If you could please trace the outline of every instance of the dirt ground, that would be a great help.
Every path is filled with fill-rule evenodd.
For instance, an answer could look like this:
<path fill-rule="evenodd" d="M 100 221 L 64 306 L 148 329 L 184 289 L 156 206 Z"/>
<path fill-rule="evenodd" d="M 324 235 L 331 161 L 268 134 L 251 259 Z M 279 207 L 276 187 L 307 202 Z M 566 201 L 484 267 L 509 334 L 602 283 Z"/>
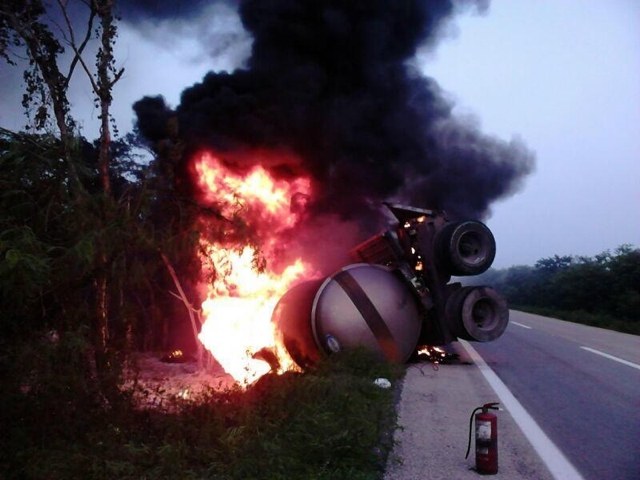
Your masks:
<path fill-rule="evenodd" d="M 137 382 L 135 397 L 142 407 L 157 407 L 170 406 L 175 399 L 187 400 L 192 399 L 208 388 L 223 389 L 233 386 L 234 382 L 233 378 L 224 372 L 221 366 L 214 361 L 209 365 L 199 368 L 197 362 L 193 361 L 170 363 L 161 360 L 167 356 L 148 353 L 137 355 L 135 368 L 128 371 L 129 380 L 125 383 L 125 387 L 131 387 Z"/>

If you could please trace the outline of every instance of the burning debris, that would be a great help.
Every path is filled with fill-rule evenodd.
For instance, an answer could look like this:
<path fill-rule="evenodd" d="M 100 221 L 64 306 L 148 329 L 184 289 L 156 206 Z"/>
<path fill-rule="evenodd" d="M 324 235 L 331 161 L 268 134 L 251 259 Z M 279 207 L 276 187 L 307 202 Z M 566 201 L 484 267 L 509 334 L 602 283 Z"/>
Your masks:
<path fill-rule="evenodd" d="M 449 352 L 440 347 L 434 346 L 425 346 L 418 349 L 416 353 L 416 361 L 427 361 L 432 363 L 435 365 L 451 363 L 459 359 L 459 354 Z"/>
<path fill-rule="evenodd" d="M 174 350 L 168 354 L 161 357 L 161 361 L 165 363 L 193 363 L 197 361 L 193 356 L 185 354 L 182 350 L 176 349 L 178 350 Z"/>
<path fill-rule="evenodd" d="M 141 134 L 158 146 L 160 169 L 174 172 L 176 186 L 183 195 L 217 213 L 214 218 L 202 216 L 193 225 L 200 233 L 200 258 L 202 263 L 203 321 L 199 339 L 238 382 L 249 383 L 270 370 L 284 371 L 313 364 L 320 355 L 364 342 L 393 361 L 406 361 L 418 345 L 445 344 L 458 337 L 484 341 L 499 337 L 507 323 L 506 306 L 496 292 L 486 287 L 464 288 L 450 281 L 452 275 L 474 275 L 488 269 L 496 252 L 491 232 L 479 221 L 489 213 L 489 204 L 514 192 L 533 167 L 533 155 L 518 141 L 505 142 L 478 132 L 475 126 L 456 120 L 436 81 L 420 74 L 410 65 L 418 48 L 434 45 L 454 13 L 454 1 L 387 0 L 371 2 L 290 0 L 241 0 L 237 5 L 242 24 L 253 39 L 252 53 L 243 70 L 207 74 L 202 81 L 184 90 L 180 104 L 173 110 L 159 97 L 145 97 L 134 105 Z M 432 206 L 434 210 L 387 204 L 399 223 L 355 247 L 349 260 L 348 249 L 386 226 L 389 219 L 379 205 L 386 199 L 413 205 Z M 179 155 L 166 154 L 166 145 L 178 145 Z M 258 352 L 272 352 L 271 362 Z M 155 13 L 169 16 L 166 8 Z"/>

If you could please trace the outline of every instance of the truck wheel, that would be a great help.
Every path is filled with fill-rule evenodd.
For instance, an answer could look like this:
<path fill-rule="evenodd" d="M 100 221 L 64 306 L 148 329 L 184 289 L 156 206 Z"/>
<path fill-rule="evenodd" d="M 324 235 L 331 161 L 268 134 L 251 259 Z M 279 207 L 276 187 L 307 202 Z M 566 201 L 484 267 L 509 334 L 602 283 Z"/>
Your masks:
<path fill-rule="evenodd" d="M 492 232 L 481 222 L 469 220 L 470 221 L 455 222 L 444 226 L 436 235 L 435 241 L 436 255 L 441 258 L 443 267 L 452 275 L 463 276 L 477 275 L 487 270 L 493 262 L 496 252 L 496 244 Z"/>
<path fill-rule="evenodd" d="M 509 314 L 506 302 L 493 288 L 484 286 L 464 287 L 454 292 L 446 301 L 446 312 L 452 333 L 459 338 L 472 341 L 486 342 L 494 340 L 503 334 L 508 324 Z"/>

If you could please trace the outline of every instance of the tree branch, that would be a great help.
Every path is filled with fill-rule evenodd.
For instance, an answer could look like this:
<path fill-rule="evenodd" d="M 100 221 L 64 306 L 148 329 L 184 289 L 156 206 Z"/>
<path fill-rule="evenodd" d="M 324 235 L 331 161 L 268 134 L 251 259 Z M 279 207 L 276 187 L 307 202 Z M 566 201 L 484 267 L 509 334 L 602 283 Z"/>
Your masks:
<path fill-rule="evenodd" d="M 187 308 L 191 322 L 192 329 L 197 348 L 198 367 L 202 368 L 202 345 L 198 337 L 198 330 L 194 313 L 195 312 L 199 314 L 199 311 L 195 310 L 189 301 L 185 293 L 174 269 L 166 255 L 161 250 L 159 253 L 172 278 L 174 284 L 179 292 L 179 296 L 172 292 L 170 293 L 180 299 Z"/>
<path fill-rule="evenodd" d="M 61 0 L 56 0 L 62 12 L 69 32 L 70 38 L 67 42 L 70 47 L 74 50 L 74 57 L 70 65 L 65 81 L 64 88 L 67 88 L 75 68 L 83 51 L 86 47 L 91 37 L 91 34 L 93 30 L 93 24 L 96 14 L 95 10 L 89 6 L 90 12 L 85 37 L 78 48 L 75 38 L 75 34 L 73 26 L 68 15 L 66 2 L 64 5 Z"/>

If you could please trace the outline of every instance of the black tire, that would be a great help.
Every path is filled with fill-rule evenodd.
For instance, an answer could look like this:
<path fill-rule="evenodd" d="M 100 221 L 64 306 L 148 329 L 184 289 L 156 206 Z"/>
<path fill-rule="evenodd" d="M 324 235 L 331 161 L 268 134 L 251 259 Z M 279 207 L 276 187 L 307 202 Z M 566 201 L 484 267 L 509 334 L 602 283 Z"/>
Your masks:
<path fill-rule="evenodd" d="M 504 332 L 509 322 L 509 311 L 505 300 L 491 287 L 482 286 L 478 287 L 463 287 L 448 297 L 446 304 L 446 311 L 451 331 L 456 337 L 472 341 L 486 342 L 498 339 Z"/>
<path fill-rule="evenodd" d="M 435 242 L 435 250 L 440 264 L 450 275 L 463 276 L 477 275 L 483 273 L 492 265 L 496 252 L 496 245 L 494 236 L 487 226 L 478 221 L 468 220 L 445 225 L 436 235 Z"/>

